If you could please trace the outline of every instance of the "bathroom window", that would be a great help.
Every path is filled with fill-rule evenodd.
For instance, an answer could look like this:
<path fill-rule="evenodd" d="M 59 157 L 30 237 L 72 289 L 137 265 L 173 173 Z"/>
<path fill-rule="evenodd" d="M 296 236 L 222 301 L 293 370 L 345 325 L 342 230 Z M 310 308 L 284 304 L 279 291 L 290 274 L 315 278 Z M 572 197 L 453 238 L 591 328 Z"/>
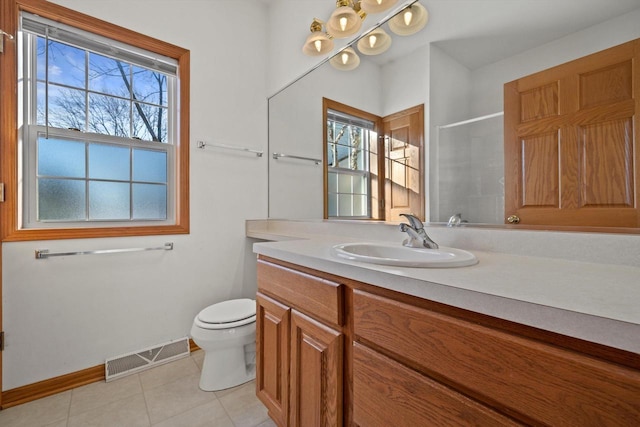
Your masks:
<path fill-rule="evenodd" d="M 23 113 L 20 141 L 22 149 L 20 214 L 17 219 L 19 229 L 50 229 L 127 228 L 127 234 L 162 234 L 187 232 L 188 204 L 188 161 L 187 129 L 180 129 L 179 123 L 188 123 L 188 106 L 179 109 L 180 102 L 189 99 L 179 95 L 182 90 L 188 92 L 188 67 L 179 62 L 189 52 L 172 46 L 161 48 L 167 52 L 159 53 L 125 43 L 44 17 L 23 12 L 20 21 L 19 75 L 19 105 Z M 153 40 L 142 36 L 126 38 L 144 46 L 156 46 Z M 114 35 L 122 30 L 113 27 Z"/>
<path fill-rule="evenodd" d="M 327 161 L 326 186 L 326 210 L 328 218 L 369 219 L 373 217 L 372 210 L 372 167 L 377 168 L 375 160 L 377 147 L 376 119 L 359 115 L 352 109 L 341 108 L 336 102 L 332 108 L 325 108 L 326 122 L 326 157 Z"/>

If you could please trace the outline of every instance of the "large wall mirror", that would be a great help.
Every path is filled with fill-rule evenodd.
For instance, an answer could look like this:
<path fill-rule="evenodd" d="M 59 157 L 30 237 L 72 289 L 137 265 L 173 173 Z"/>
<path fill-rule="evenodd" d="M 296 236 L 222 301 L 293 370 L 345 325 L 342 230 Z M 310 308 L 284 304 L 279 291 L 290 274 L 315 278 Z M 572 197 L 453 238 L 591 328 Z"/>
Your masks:
<path fill-rule="evenodd" d="M 423 189 L 425 197 L 424 215 L 427 222 L 446 223 L 456 214 L 465 224 L 505 224 L 504 153 L 504 84 L 522 77 L 640 38 L 640 0 L 419 0 L 431 14 L 425 29 L 409 37 L 392 36 L 392 46 L 380 56 L 360 56 L 360 65 L 352 71 L 339 71 L 326 61 L 269 98 L 269 217 L 289 219 L 322 219 L 326 214 L 325 176 L 326 146 L 324 139 L 323 99 L 328 99 L 382 117 L 420 105 L 424 106 L 424 140 Z"/>

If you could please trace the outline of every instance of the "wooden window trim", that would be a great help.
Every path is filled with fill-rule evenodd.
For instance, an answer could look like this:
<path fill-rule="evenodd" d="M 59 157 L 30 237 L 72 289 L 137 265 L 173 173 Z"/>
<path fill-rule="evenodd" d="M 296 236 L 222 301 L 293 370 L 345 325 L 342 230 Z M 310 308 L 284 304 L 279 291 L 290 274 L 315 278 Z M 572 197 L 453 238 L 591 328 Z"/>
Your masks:
<path fill-rule="evenodd" d="M 4 40 L 4 53 L 0 55 L 0 92 L 11 96 L 3 96 L 0 105 L 0 182 L 5 183 L 5 202 L 0 204 L 0 240 L 5 241 L 17 241 L 63 239 L 136 236 L 180 234 L 189 234 L 189 132 L 190 52 L 182 48 L 43 0 L 11 0 L 0 3 L 0 28 L 16 36 L 19 13 L 25 11 L 63 23 L 115 40 L 142 48 L 177 60 L 179 81 L 178 94 L 179 104 L 178 137 L 176 144 L 176 171 L 175 224 L 158 226 L 129 226 L 94 228 L 26 229 L 18 229 L 18 178 L 17 79 L 17 47 L 15 41 Z"/>

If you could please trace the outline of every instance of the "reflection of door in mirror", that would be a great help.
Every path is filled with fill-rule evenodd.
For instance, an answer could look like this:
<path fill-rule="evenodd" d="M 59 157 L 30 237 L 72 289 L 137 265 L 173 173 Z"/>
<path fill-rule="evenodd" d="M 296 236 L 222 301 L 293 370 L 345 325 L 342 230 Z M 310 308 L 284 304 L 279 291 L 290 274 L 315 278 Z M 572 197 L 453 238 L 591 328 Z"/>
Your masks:
<path fill-rule="evenodd" d="M 421 105 L 392 114 L 383 118 L 385 165 L 385 196 L 384 200 L 385 212 L 385 220 L 390 221 L 401 221 L 400 214 L 411 214 L 424 221 L 425 212 L 424 178 L 423 157 L 424 114 L 424 107 Z"/>
<path fill-rule="evenodd" d="M 640 110 L 640 39 L 519 79 L 505 85 L 505 217 L 519 219 L 521 224 L 596 227 L 640 227 L 640 159 L 638 121 Z"/>
<path fill-rule="evenodd" d="M 424 188 L 423 159 L 424 107 L 420 106 L 382 117 L 324 98 L 323 102 L 325 155 L 324 186 L 324 217 L 334 219 L 372 219 L 399 221 L 401 213 L 410 213 L 424 220 Z"/>

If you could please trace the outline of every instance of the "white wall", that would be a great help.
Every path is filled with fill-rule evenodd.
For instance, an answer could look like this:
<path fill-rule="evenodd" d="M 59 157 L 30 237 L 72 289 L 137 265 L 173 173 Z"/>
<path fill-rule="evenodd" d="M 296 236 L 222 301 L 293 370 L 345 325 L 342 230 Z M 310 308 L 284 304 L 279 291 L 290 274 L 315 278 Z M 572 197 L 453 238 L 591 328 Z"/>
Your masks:
<path fill-rule="evenodd" d="M 266 5 L 261 2 L 174 0 L 56 0 L 57 3 L 191 50 L 191 231 L 190 235 L 3 243 L 3 324 L 6 335 L 6 347 L 3 353 L 3 391 L 101 364 L 107 358 L 188 335 L 194 315 L 208 304 L 234 297 L 255 295 L 255 264 L 250 242 L 244 236 L 244 219 L 267 217 L 267 158 L 239 152 L 195 149 L 196 140 L 217 141 L 267 150 L 267 96 L 266 81 L 267 45 Z M 47 248 L 51 252 L 159 246 L 168 241 L 175 242 L 174 251 L 64 257 L 35 261 L 34 250 Z M 237 31 L 238 16 L 242 17 L 241 33 Z"/>
<path fill-rule="evenodd" d="M 336 70 L 327 63 L 269 100 L 269 153 L 275 152 L 318 159 L 323 159 L 323 122 L 322 101 L 323 97 L 378 115 L 382 109 L 380 92 L 376 90 L 363 90 L 363 88 L 377 88 L 380 84 L 380 68 L 370 62 L 362 61 L 358 69 L 347 72 Z M 289 218 L 322 219 L 324 214 L 323 163 L 317 165 L 312 162 L 285 158 L 274 160 L 269 157 L 269 218 Z"/>
<path fill-rule="evenodd" d="M 549 43 L 487 66 L 474 70 L 472 74 L 471 115 L 478 116 L 492 113 L 503 110 L 503 84 L 522 77 L 623 43 L 640 37 L 640 8 L 631 12 L 596 25 Z"/>

